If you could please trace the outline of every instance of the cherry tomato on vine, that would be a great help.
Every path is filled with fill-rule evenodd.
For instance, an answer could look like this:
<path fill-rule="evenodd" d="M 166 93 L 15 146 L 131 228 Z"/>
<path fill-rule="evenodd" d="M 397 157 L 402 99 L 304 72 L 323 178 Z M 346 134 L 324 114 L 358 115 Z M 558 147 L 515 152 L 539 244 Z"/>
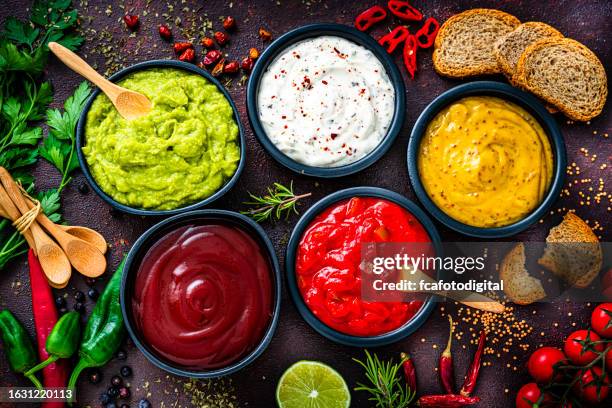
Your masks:
<path fill-rule="evenodd" d="M 612 303 L 604 303 L 597 306 L 592 313 L 591 318 L 591 325 L 594 331 L 600 336 L 608 339 L 612 338 Z"/>
<path fill-rule="evenodd" d="M 541 347 L 534 352 L 530 357 L 528 361 L 527 366 L 529 373 L 536 382 L 541 383 L 548 383 L 553 379 L 554 365 L 563 362 L 567 362 L 567 358 L 563 352 L 560 349 L 552 347 Z"/>
<path fill-rule="evenodd" d="M 606 354 L 605 360 L 606 370 L 607 372 L 611 372 L 612 374 L 612 349 L 610 349 Z"/>
<path fill-rule="evenodd" d="M 594 332 L 586 330 L 579 330 L 572 333 L 565 342 L 564 347 L 564 351 L 566 355 L 574 364 L 583 366 L 593 361 L 598 356 L 597 352 L 601 353 L 604 349 L 604 345 L 600 343 L 596 344 L 587 344 L 589 343 L 599 341 L 601 340 L 600 336 Z"/>
<path fill-rule="evenodd" d="M 575 383 L 573 389 L 574 393 L 587 403 L 594 405 L 598 404 L 607 398 L 609 391 L 608 384 L 609 386 L 609 378 L 607 374 L 604 374 L 602 379 L 599 384 L 597 382 L 598 378 L 602 377 L 602 369 L 598 366 L 594 366 L 581 374 L 581 380 Z"/>
<path fill-rule="evenodd" d="M 538 403 L 542 395 L 542 391 L 536 383 L 528 383 L 523 386 L 518 392 L 515 403 L 516 408 L 531 408 Z M 537 407 L 546 407 L 551 406 L 552 399 L 548 394 L 544 394 L 541 403 L 538 404 Z"/>

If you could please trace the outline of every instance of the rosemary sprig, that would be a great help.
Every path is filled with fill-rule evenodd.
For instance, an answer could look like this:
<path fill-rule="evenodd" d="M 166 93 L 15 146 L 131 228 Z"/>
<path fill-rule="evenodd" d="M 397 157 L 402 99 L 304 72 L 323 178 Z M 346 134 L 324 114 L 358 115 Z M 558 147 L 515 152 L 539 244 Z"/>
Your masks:
<path fill-rule="evenodd" d="M 364 368 L 366 377 L 371 385 L 366 385 L 362 383 L 358 383 L 354 391 L 365 391 L 371 394 L 369 400 L 375 403 L 377 408 L 406 408 L 411 404 L 416 394 L 416 390 L 411 390 L 403 381 L 398 374 L 405 359 L 396 364 L 391 360 L 385 361 L 381 361 L 375 353 L 371 354 L 365 349 L 366 358 L 365 362 L 357 359 L 352 359 Z"/>
<path fill-rule="evenodd" d="M 311 196 L 311 193 L 296 195 L 293 190 L 293 181 L 288 187 L 278 183 L 274 183 L 272 187 L 268 187 L 268 193 L 262 197 L 249 193 L 251 200 L 243 203 L 243 204 L 254 207 L 249 210 L 240 212 L 252 218 L 257 222 L 262 222 L 271 219 L 281 220 L 284 212 L 286 219 L 292 213 L 299 214 L 296 208 L 299 200 Z"/>

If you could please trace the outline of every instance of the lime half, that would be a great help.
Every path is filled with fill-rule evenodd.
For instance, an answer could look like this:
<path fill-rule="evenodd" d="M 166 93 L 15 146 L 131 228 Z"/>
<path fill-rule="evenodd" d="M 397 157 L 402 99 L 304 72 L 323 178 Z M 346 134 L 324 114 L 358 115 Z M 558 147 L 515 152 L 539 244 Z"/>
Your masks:
<path fill-rule="evenodd" d="M 288 368 L 282 376 L 278 384 L 276 394 L 278 404 L 280 408 L 348 408 L 350 404 L 350 392 L 342 376 L 332 368 L 327 365 L 314 361 L 300 361 Z"/>

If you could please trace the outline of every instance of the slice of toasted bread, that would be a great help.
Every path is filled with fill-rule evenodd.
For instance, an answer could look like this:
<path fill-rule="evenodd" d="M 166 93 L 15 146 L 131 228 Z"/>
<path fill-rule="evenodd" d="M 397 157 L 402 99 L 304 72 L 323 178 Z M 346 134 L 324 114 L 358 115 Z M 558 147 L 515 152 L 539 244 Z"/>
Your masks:
<path fill-rule="evenodd" d="M 525 264 L 526 260 L 524 243 L 518 243 L 503 259 L 500 269 L 500 280 L 503 281 L 504 291 L 509 298 L 515 303 L 522 305 L 527 305 L 539 301 L 546 297 L 546 294 L 540 280 L 531 276 L 526 269 Z"/>
<path fill-rule="evenodd" d="M 545 23 L 537 22 L 528 22 L 520 25 L 513 31 L 505 35 L 498 40 L 494 47 L 494 51 L 497 61 L 502 72 L 513 83 L 515 82 L 512 78 L 515 72 L 516 66 L 521 55 L 528 46 L 544 38 L 562 38 L 563 36 L 559 31 Z"/>
<path fill-rule="evenodd" d="M 460 78 L 475 75 L 500 73 L 500 69 L 493 51 L 495 42 L 501 37 L 514 30 L 521 22 L 514 16 L 498 10 L 488 9 L 472 9 L 453 16 L 442 25 L 435 40 L 433 56 L 433 64 L 435 69 L 439 74 L 451 77 Z"/>
<path fill-rule="evenodd" d="M 606 73 L 602 64 L 596 55 L 584 45 L 574 40 L 567 38 L 547 38 L 534 43 L 525 50 L 519 59 L 513 79 L 520 85 L 556 107 L 567 116 L 573 120 L 584 121 L 590 120 L 600 114 L 604 106 L 608 94 Z"/>
<path fill-rule="evenodd" d="M 543 255 L 538 259 L 538 263 L 575 287 L 585 288 L 596 278 L 601 269 L 603 261 L 603 253 L 597 237 L 588 225 L 579 217 L 573 213 L 567 213 L 560 224 L 551 229 L 546 239 L 547 245 Z"/>

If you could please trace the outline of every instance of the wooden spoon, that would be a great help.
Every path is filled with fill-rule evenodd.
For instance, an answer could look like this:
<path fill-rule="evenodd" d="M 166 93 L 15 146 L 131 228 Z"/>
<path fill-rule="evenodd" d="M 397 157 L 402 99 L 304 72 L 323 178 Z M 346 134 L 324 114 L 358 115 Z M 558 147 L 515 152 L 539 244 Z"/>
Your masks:
<path fill-rule="evenodd" d="M 458 296 L 452 292 L 442 292 L 444 291 L 434 292 L 428 291 L 424 293 L 435 294 L 440 296 L 447 297 L 467 306 L 488 312 L 497 313 L 503 313 L 505 310 L 505 306 L 499 302 L 478 293 L 471 293 L 466 296 Z M 401 272 L 400 279 L 405 279 L 414 282 L 422 280 L 429 283 L 434 283 L 435 280 L 420 270 L 414 271 L 411 277 L 405 275 L 411 273 L 407 270 L 403 269 Z M 408 291 L 411 293 L 416 293 L 419 291 Z"/>
<path fill-rule="evenodd" d="M 65 47 L 55 42 L 50 42 L 47 47 L 66 65 L 71 69 L 96 85 L 107 95 L 121 116 L 127 120 L 131 120 L 145 115 L 151 111 L 152 107 L 151 101 L 144 95 L 140 93 L 126 89 L 111 82 L 98 73 L 80 57 Z"/>
<path fill-rule="evenodd" d="M 107 244 L 103 236 L 95 230 L 81 226 L 75 226 L 56 224 L 56 226 L 69 234 L 81 239 L 96 247 L 101 253 L 105 254 L 108 248 Z M 0 206 L 0 217 L 9 219 L 13 221 L 20 216 L 19 210 L 13 206 L 16 212 L 15 216 L 11 216 Z M 26 201 L 30 209 L 35 205 L 32 202 L 26 198 Z M 25 236 L 27 240 L 32 237 L 31 232 L 27 230 Z M 31 247 L 35 249 L 32 238 L 32 243 Z M 7 195 L 6 199 L 9 199 Z"/>
<path fill-rule="evenodd" d="M 32 235 L 34 247 L 36 248 L 36 253 L 49 283 L 56 288 L 62 288 L 66 286 L 71 275 L 71 265 L 65 253 L 43 230 L 35 220 L 31 225 L 29 229 Z M 21 192 L 10 185 L 6 189 L 0 185 L 0 196 L 5 197 L 9 197 L 9 201 L 16 202 L 14 197 L 21 196 Z M 20 207 L 17 205 L 21 214 L 28 212 L 27 206 Z M 7 202 L 3 198 L 2 206 L 6 211 L 9 206 Z M 0 168 L 0 174 L 8 173 L 4 168 Z"/>
<path fill-rule="evenodd" d="M 0 216 L 13 221 L 17 220 L 21 215 L 21 214 L 12 201 L 3 187 L 0 191 Z M 36 254 L 36 248 L 34 239 L 31 231 L 28 229 L 23 234 L 30 248 L 33 248 Z"/>
<path fill-rule="evenodd" d="M 67 225 L 55 224 L 55 226 L 63 231 L 88 243 L 92 245 L 98 249 L 102 254 L 105 254 L 108 248 L 107 243 L 105 239 L 101 234 L 94 230 L 83 226 L 73 226 Z M 34 203 L 26 197 L 24 197 L 28 206 L 30 209 L 34 207 Z"/>
<path fill-rule="evenodd" d="M 65 232 L 59 228 L 42 213 L 38 215 L 37 219 L 46 230 L 52 235 L 62 248 L 65 255 L 74 268 L 83 275 L 90 277 L 97 277 L 103 274 L 106 268 L 106 260 L 103 254 L 94 246 L 84 241 Z M 22 214 L 28 212 L 29 208 L 18 186 L 6 169 L 0 167 L 0 178 L 9 195 Z M 36 229 L 44 232 L 35 221 L 32 226 L 36 225 Z M 31 228 L 36 240 L 36 233 L 31 226 Z"/>

